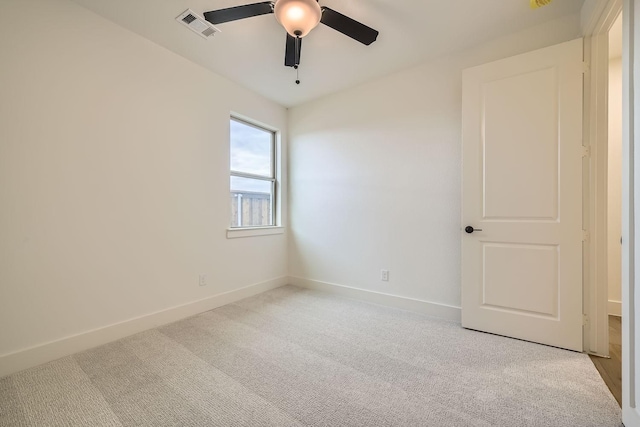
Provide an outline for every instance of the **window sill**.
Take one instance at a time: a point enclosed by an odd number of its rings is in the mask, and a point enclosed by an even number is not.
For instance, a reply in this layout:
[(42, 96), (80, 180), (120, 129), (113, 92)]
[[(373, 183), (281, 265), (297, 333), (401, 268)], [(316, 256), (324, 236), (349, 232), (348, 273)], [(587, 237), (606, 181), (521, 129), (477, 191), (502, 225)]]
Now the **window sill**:
[(278, 226), (272, 227), (263, 227), (241, 228), (227, 228), (227, 239), (236, 238), (240, 238), (256, 236), (260, 236), (282, 234), (284, 233), (284, 227)]

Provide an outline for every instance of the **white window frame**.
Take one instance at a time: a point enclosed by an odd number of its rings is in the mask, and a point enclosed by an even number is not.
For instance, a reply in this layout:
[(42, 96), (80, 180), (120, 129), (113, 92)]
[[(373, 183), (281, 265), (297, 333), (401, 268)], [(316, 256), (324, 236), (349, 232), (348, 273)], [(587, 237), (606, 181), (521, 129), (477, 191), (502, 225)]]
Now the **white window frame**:
[[(261, 226), (244, 226), (230, 225), (227, 229), (227, 237), (232, 238), (280, 234), (284, 232), (283, 227), (279, 225), (280, 216), (278, 210), (280, 206), (279, 199), (279, 186), (278, 175), (279, 157), (278, 142), (279, 134), (277, 130), (255, 122), (246, 118), (231, 115), (229, 124), (233, 121), (267, 132), (271, 134), (271, 173), (269, 177), (265, 176), (242, 172), (232, 170), (229, 163), (229, 177), (236, 177), (253, 179), (270, 182), (272, 195), (271, 199), (270, 216), (270, 221), (271, 225)], [(229, 147), (231, 155), (231, 141), (229, 138)]]

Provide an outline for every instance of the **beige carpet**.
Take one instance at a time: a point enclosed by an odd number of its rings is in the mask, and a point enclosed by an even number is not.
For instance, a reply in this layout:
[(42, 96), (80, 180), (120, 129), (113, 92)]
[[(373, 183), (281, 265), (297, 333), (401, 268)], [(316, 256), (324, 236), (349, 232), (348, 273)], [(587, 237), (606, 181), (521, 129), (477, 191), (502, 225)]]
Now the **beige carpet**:
[(0, 426), (287, 426), (293, 425), (340, 426), (621, 426), (619, 407), (586, 355), (463, 329), (458, 325), (408, 312), (287, 286), (160, 328), (134, 336), (0, 379)]

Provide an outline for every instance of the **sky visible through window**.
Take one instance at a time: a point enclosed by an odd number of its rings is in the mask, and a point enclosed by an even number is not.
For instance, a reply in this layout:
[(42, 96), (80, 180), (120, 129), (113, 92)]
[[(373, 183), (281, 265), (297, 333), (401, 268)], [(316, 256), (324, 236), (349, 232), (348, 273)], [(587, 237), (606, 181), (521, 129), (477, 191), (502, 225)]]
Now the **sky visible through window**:
[[(231, 157), (230, 155), (230, 167), (232, 171), (246, 173), (268, 177), (272, 176), (272, 133), (231, 119), (230, 124)], [(247, 191), (268, 192), (264, 181), (234, 177), (231, 179), (231, 191)]]

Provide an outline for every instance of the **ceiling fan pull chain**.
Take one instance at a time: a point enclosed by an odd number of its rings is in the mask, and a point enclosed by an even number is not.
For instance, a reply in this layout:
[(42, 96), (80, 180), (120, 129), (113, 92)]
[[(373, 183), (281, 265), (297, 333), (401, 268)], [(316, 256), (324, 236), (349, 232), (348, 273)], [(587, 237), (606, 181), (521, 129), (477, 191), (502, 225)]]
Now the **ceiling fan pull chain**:
[(295, 83), (299, 85), (300, 84), (299, 75), (300, 50), (300, 35), (296, 33), (295, 44), (295, 58), (294, 63), (295, 63), (294, 67), (296, 71), (296, 79)]

